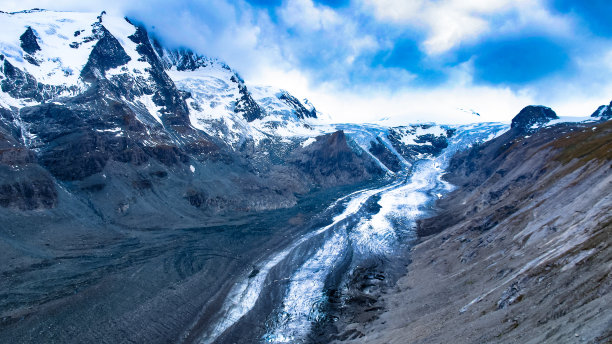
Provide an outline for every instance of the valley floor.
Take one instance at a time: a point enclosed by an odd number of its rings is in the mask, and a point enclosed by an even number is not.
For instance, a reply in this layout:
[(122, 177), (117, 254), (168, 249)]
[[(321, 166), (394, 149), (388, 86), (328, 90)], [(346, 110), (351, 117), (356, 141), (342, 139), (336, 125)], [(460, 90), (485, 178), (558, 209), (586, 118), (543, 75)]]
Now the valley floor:
[[(209, 315), (204, 310), (216, 309), (234, 284), (242, 275), (257, 272), (257, 262), (271, 253), (280, 250), (305, 232), (309, 223), (303, 219), (312, 218), (314, 222), (328, 220), (316, 218), (333, 200), (357, 189), (379, 185), (371, 184), (324, 189), (303, 197), (296, 206), (289, 209), (254, 213), (226, 219), (226, 223), (202, 228), (144, 230), (63, 228), (58, 224), (32, 234), (51, 243), (38, 250), (34, 244), (15, 246), (21, 234), (4, 227), (0, 233), (0, 260), (4, 262), (0, 271), (0, 343), (165, 343), (181, 341), (193, 342), (185, 332), (198, 319), (204, 323)], [(256, 342), (264, 329), (262, 323), (256, 330), (251, 327), (251, 335), (241, 338), (248, 342)], [(61, 232), (63, 240), (60, 244), (48, 239)]]

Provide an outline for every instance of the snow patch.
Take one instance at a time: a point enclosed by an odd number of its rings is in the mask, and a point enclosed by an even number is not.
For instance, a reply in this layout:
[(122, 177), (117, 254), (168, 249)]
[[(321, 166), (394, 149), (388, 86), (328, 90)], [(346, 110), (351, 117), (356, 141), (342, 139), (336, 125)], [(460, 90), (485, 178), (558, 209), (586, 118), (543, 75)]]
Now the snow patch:
[(316, 142), (316, 139), (311, 137), (311, 138), (306, 139), (306, 140), (300, 143), (301, 147), (306, 147), (310, 145), (315, 142)]
[[(87, 42), (82, 39), (92, 34), (91, 24), (97, 22), (98, 13), (90, 13), (41, 11), (39, 12), (10, 14), (6, 13), (0, 13), (0, 20), (2, 28), (0, 32), (0, 49), (12, 65), (31, 74), (37, 81), (50, 85), (77, 85), (83, 88), (83, 84), (80, 78), (80, 73), (87, 61), (91, 51), (97, 40)], [(36, 34), (38, 43), (41, 49), (32, 56), (39, 62), (39, 66), (33, 65), (25, 60), (25, 53), (20, 46), (20, 37), (25, 31), (27, 27), (31, 27)], [(74, 42), (79, 42), (78, 48), (73, 48), (69, 46)], [(83, 30), (81, 35), (75, 38), (74, 33)]]
[(557, 119), (554, 119), (543, 125), (542, 126), (550, 127), (551, 126), (561, 123), (588, 123), (597, 122), (599, 118), (587, 117), (577, 117), (565, 116), (561, 116)]
[(399, 133), (399, 140), (402, 144), (407, 145), (431, 145), (431, 142), (419, 143), (417, 141), (418, 137), (429, 134), (437, 137), (440, 136), (446, 136), (446, 129), (440, 126), (436, 125), (420, 125), (416, 126), (411, 126), (394, 128), (395, 131)]
[(143, 96), (135, 97), (136, 102), (140, 103), (157, 122), (163, 125), (163, 123), (161, 117), (160, 118), (161, 112), (160, 114), (161, 107), (158, 106), (154, 103), (152, 95), (141, 95)]

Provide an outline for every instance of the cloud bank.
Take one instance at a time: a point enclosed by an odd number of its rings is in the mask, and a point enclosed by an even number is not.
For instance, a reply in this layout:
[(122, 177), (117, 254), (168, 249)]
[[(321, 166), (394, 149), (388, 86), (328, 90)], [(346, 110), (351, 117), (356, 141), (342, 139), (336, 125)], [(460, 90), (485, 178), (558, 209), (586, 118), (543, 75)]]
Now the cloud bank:
[(561, 115), (573, 116), (588, 115), (599, 105), (612, 100), (612, 28), (609, 24), (612, 9), (607, 0), (580, 1), (558, 0), (332, 0), (323, 1), (303, 0), (225, 0), (133, 1), (126, 3), (119, 1), (87, 2), (70, 0), (44, 1), (3, 1), (0, 9), (9, 11), (36, 7), (60, 10), (93, 11), (105, 10), (127, 16), (143, 23), (165, 44), (172, 47), (188, 47), (200, 53), (221, 59), (240, 72), (247, 83), (273, 85), (310, 99), (318, 108), (338, 121), (365, 122), (386, 118), (396, 124), (420, 121), (463, 122), (509, 120), (526, 104), (542, 104), (551, 106)]

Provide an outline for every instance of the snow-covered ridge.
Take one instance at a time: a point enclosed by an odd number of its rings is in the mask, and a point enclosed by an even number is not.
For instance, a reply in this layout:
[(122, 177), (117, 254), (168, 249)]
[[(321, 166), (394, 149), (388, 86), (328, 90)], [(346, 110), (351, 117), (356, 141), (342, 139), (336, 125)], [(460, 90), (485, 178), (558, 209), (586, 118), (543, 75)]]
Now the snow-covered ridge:
[[(23, 72), (36, 83), (45, 87), (58, 87), (49, 97), (35, 98), (0, 92), (0, 106), (15, 109), (47, 102), (64, 102), (62, 98), (84, 93), (92, 84), (90, 79), (83, 77), (83, 71), (95, 53), (95, 48), (106, 34), (112, 35), (112, 43), (121, 59), (111, 67), (96, 71), (97, 77), (119, 88), (129, 88), (117, 101), (124, 102), (137, 113), (137, 118), (150, 130), (169, 131), (178, 116), (185, 116), (184, 122), (193, 128), (221, 140), (234, 149), (241, 149), (245, 142), (253, 142), (256, 147), (265, 142), (289, 143), (307, 147), (314, 137), (340, 130), (344, 131), (356, 147), (372, 157), (387, 172), (392, 173), (402, 170), (417, 160), (433, 156), (439, 153), (453, 133), (452, 127), (429, 124), (411, 125), (393, 128), (371, 124), (332, 124), (322, 119), (312, 103), (307, 100), (300, 101), (285, 90), (267, 86), (249, 86), (236, 72), (220, 60), (204, 56), (187, 49), (169, 50), (154, 37), (147, 37), (146, 32), (125, 18), (108, 14), (42, 11), (0, 13), (0, 22), (5, 29), (0, 34), (0, 48), (4, 64)], [(174, 89), (174, 95), (160, 100), (160, 88)], [(30, 49), (24, 45), (24, 36), (35, 43), (39, 48)], [(149, 46), (149, 51), (143, 52), (143, 39)], [(7, 66), (1, 70), (6, 74)]]
[(173, 68), (168, 73), (179, 89), (187, 91), (192, 95), (187, 101), (190, 111), (190, 119), (193, 126), (208, 133), (222, 138), (231, 145), (235, 146), (249, 138), (257, 143), (266, 138), (291, 139), (303, 140), (328, 132), (332, 128), (319, 126), (315, 118), (299, 118), (295, 109), (282, 100), (280, 96), (286, 94), (269, 87), (265, 88), (253, 88), (252, 97), (265, 112), (265, 116), (249, 122), (242, 114), (236, 111), (237, 98), (241, 97), (239, 83), (235, 81), (236, 75), (231, 69), (227, 69), (225, 65), (214, 62), (200, 67), (193, 71), (179, 71)]
[[(0, 13), (0, 18), (3, 28), (0, 32), (0, 51), (14, 66), (32, 75), (39, 82), (50, 85), (83, 85), (80, 75), (97, 40), (96, 33), (97, 25), (103, 20), (102, 25), (117, 39), (131, 59), (125, 67), (132, 72), (136, 70), (141, 71), (149, 65), (141, 61), (135, 45), (128, 37), (135, 32), (135, 27), (121, 17), (116, 17), (85, 12), (58, 12), (41, 10), (32, 12), (6, 13)], [(20, 37), (28, 28), (32, 29), (41, 48), (33, 54), (29, 54), (22, 49)], [(28, 55), (34, 58), (38, 65), (28, 61)]]
[[(3, 29), (0, 33), (0, 52), (5, 62), (31, 78), (32, 82), (41, 84), (45, 87), (56, 87), (60, 90), (49, 97), (38, 99), (19, 97), (4, 92), (0, 93), (0, 106), (7, 108), (19, 108), (83, 93), (90, 85), (81, 75), (96, 45), (105, 32), (110, 33), (127, 55), (127, 62), (109, 70), (103, 71), (101, 77), (111, 80), (120, 80), (126, 75), (146, 89), (152, 88), (146, 85), (149, 72), (154, 66), (139, 51), (133, 36), (138, 28), (125, 18), (104, 13), (57, 12), (42, 10), (11, 13), (0, 12), (0, 21)], [(328, 131), (314, 128), (317, 124), (315, 107), (309, 102), (305, 105), (287, 92), (266, 87), (248, 87), (235, 71), (220, 60), (196, 54), (188, 49), (167, 50), (153, 37), (149, 38), (155, 57), (177, 87), (191, 95), (186, 100), (189, 110), (189, 120), (193, 127), (220, 138), (233, 147), (250, 138), (257, 143), (266, 138), (276, 138), (283, 140), (313, 137)], [(133, 107), (148, 112), (151, 117), (147, 120), (164, 125), (163, 106), (155, 104), (151, 94), (144, 93), (125, 100), (132, 103)], [(37, 49), (24, 48), (23, 38), (28, 31)]]
[(422, 124), (424, 125), (412, 126), (405, 126), (394, 128), (394, 131), (398, 137), (398, 139), (402, 144), (407, 145), (415, 145), (421, 143), (431, 145), (431, 142), (423, 142), (419, 140), (419, 138), (426, 135), (441, 136), (446, 136), (449, 130), (434, 124)]

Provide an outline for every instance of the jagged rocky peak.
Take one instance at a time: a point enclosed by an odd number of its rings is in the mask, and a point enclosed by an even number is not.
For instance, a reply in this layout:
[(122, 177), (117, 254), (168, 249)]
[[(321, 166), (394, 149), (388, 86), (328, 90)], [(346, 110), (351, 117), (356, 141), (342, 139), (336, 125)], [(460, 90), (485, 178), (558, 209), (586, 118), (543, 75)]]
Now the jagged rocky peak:
[(558, 117), (554, 111), (551, 108), (539, 105), (531, 105), (524, 108), (512, 119), (511, 128), (521, 132), (525, 132), (531, 129), (545, 124), (554, 119), (558, 119)]
[(30, 26), (28, 26), (25, 32), (20, 36), (21, 46), (24, 51), (30, 54), (34, 54), (37, 51), (41, 50), (41, 49), (38, 43), (37, 38), (33, 30)]
[(102, 25), (99, 23), (95, 23), (92, 31), (94, 36), (98, 38), (97, 42), (94, 46), (89, 56), (87, 64), (84, 67), (81, 73), (83, 79), (88, 80), (92, 79), (101, 74), (102, 76), (108, 70), (121, 66), (129, 62), (131, 59), (117, 39)]
[[(209, 66), (213, 63), (213, 59), (197, 54), (190, 49), (182, 48), (171, 50), (165, 49), (158, 39), (154, 38), (152, 40), (152, 44), (164, 65), (165, 69), (171, 69), (174, 67), (179, 71), (194, 71), (200, 68)], [(224, 64), (222, 65), (229, 71), (231, 69)]]
[(312, 118), (318, 118), (317, 115), (317, 111), (313, 104), (307, 99), (305, 97), (302, 101), (302, 103), (307, 110), (309, 111)]
[(612, 100), (609, 105), (603, 105), (599, 106), (597, 110), (590, 117), (599, 118), (602, 120), (607, 120), (612, 118)]
[(308, 118), (316, 118), (316, 111), (313, 106), (312, 110), (307, 109), (299, 100), (286, 91), (282, 91), (278, 97), (278, 98), (283, 101), (293, 109), (297, 117), (301, 119)]
[(239, 95), (236, 102), (234, 110), (235, 113), (240, 114), (249, 122), (251, 122), (257, 119), (260, 119), (266, 116), (266, 112), (253, 98), (251, 94), (248, 90), (245, 84), (243, 79), (236, 73), (234, 73), (230, 80), (238, 85)]

